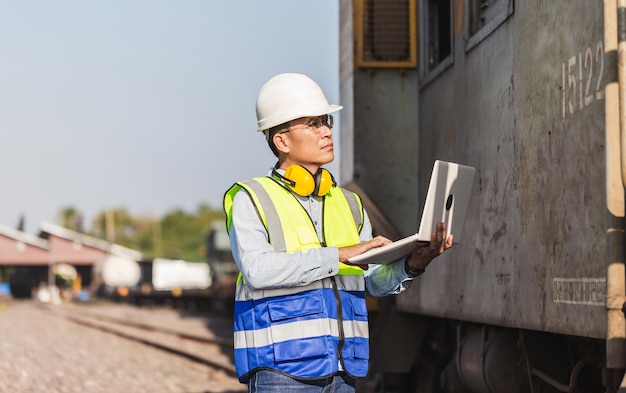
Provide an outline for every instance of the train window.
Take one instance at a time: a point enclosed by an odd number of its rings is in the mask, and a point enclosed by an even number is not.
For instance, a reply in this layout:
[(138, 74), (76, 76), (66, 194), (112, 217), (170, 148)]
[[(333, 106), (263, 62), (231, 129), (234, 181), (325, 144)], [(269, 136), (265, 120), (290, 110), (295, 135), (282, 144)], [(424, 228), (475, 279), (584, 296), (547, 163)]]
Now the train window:
[(470, 38), (467, 42), (466, 47), (466, 51), (470, 50), (494, 31), (512, 14), (514, 9), (513, 0), (469, 0), (469, 28)]
[(431, 79), (452, 63), (452, 50), (453, 46), (452, 37), (452, 11), (451, 0), (423, 0), (421, 13), (422, 17), (422, 24), (421, 28), (423, 40), (422, 41), (422, 65), (424, 80), (430, 80)]
[(355, 61), (357, 67), (366, 68), (413, 68), (417, 67), (416, 30), (416, 0), (356, 0), (354, 4), (354, 31), (356, 42), (356, 52)]

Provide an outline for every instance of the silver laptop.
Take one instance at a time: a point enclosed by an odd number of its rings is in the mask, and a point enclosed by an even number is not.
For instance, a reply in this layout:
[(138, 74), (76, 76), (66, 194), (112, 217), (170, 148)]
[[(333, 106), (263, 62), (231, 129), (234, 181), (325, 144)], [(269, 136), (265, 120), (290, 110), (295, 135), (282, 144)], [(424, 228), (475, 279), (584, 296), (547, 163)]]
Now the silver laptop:
[(348, 262), (356, 264), (385, 264), (393, 262), (409, 254), (418, 242), (430, 243), (431, 234), (435, 231), (437, 222), (445, 222), (447, 234), (452, 234), (454, 238), (454, 243), (459, 243), (462, 239), (464, 223), (473, 183), (475, 168), (455, 163), (437, 160), (434, 164), (418, 232), (412, 235), (382, 247), (370, 250), (360, 255), (350, 258)]

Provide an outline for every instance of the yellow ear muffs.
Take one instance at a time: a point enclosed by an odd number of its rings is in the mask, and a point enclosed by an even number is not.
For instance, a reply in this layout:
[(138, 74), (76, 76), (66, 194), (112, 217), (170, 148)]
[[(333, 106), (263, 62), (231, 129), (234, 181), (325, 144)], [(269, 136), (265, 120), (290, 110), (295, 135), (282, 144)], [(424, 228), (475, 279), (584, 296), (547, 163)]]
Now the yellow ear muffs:
[(314, 178), (314, 175), (305, 168), (299, 165), (291, 165), (286, 169), (284, 177), (291, 182), (288, 185), (292, 191), (301, 196), (308, 196), (312, 194), (315, 190), (316, 186), (316, 182)]
[(314, 192), (317, 196), (322, 196), (329, 192), (331, 188), (335, 185), (334, 179), (329, 171), (323, 168), (320, 168), (317, 173), (315, 177), (316, 181), (316, 184)]
[(286, 170), (284, 176), (279, 174), (276, 170), (273, 170), (273, 175), (277, 177), (295, 193), (301, 196), (308, 196), (314, 194), (317, 196), (324, 196), (336, 183), (331, 173), (327, 170), (323, 168), (320, 168), (315, 175), (301, 165), (291, 165)]

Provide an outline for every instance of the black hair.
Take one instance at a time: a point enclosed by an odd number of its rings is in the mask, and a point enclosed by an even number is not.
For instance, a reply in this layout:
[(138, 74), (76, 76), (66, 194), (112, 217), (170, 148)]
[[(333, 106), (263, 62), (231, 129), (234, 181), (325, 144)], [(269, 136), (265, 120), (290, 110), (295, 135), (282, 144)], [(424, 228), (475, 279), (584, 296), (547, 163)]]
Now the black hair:
[(282, 131), (289, 128), (289, 122), (287, 122), (276, 126), (272, 127), (269, 129), (264, 131), (267, 141), (269, 147), (274, 155), (278, 158), (279, 156), (279, 152), (275, 145), (273, 141), (273, 137), (280, 131)]

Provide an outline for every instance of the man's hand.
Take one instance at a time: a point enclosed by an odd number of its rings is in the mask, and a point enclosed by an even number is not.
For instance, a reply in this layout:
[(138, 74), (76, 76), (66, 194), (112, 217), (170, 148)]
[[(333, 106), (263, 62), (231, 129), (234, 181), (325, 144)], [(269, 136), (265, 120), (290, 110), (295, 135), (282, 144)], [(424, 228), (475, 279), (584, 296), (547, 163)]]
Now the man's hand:
[[(350, 246), (342, 247), (338, 248), (339, 254), (339, 261), (351, 265), (348, 261), (348, 259), (354, 256), (359, 255), (371, 249), (380, 247), (391, 243), (392, 241), (382, 236), (377, 236), (371, 240)], [(354, 265), (361, 267), (363, 270), (367, 270), (368, 266), (367, 263), (363, 265)]]
[(426, 268), (434, 258), (440, 255), (446, 250), (453, 246), (453, 235), (446, 236), (446, 230), (445, 223), (439, 221), (436, 225), (436, 232), (431, 234), (431, 240), (429, 244), (423, 245), (419, 244), (415, 247), (408, 260), (408, 268), (412, 271), (418, 271)]

